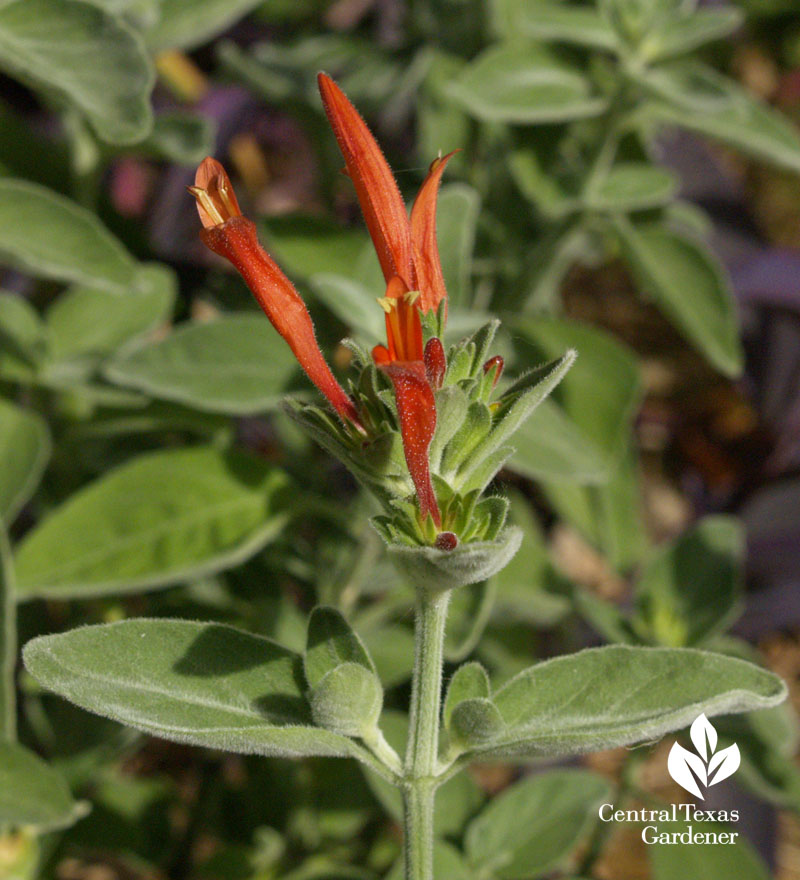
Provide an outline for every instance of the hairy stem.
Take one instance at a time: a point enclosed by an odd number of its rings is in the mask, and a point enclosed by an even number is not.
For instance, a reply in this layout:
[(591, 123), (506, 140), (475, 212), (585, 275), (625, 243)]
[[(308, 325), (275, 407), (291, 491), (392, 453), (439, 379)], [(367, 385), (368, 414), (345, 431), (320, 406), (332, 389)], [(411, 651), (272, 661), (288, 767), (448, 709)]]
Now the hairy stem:
[(11, 554), (5, 529), (0, 522), (0, 740), (12, 742), (16, 741), (16, 711), (15, 670), (17, 645), (16, 626), (16, 606), (14, 596), (11, 569)]
[(449, 593), (431, 596), (419, 591), (417, 596), (415, 626), (415, 658), (412, 682), (409, 735), (405, 760), (404, 789), (405, 868), (405, 880), (433, 880), (433, 826), (438, 750), (444, 637)]

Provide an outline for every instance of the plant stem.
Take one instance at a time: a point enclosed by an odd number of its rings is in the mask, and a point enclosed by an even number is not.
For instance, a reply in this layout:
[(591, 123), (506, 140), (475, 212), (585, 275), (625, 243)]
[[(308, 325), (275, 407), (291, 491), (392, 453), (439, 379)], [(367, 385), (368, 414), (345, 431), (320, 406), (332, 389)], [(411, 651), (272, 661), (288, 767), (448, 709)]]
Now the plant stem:
[(0, 521), (0, 741), (14, 742), (16, 738), (16, 707), (15, 674), (17, 644), (16, 623), (16, 609), (11, 570), (11, 554), (4, 526)]
[(417, 594), (415, 625), (415, 657), (412, 684), (409, 734), (405, 762), (404, 794), (405, 880), (433, 880), (433, 826), (437, 768), (444, 639), (449, 593), (430, 595), (419, 590)]

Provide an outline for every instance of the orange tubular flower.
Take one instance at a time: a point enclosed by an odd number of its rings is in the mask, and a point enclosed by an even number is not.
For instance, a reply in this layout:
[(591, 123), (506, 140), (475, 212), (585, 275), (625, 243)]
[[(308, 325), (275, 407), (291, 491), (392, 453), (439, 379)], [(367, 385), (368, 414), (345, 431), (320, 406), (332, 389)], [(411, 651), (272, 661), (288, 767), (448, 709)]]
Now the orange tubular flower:
[(437, 311), (443, 302), (446, 310), (446, 292), (437, 245), (435, 220), (438, 191), (443, 172), (453, 153), (434, 161), (413, 205), (410, 218), (389, 166), (364, 121), (336, 83), (321, 72), (318, 82), (326, 112), (344, 157), (348, 174), (352, 180), (387, 284), (386, 296), (378, 301), (386, 312), (387, 346), (379, 345), (373, 349), (373, 359), (393, 383), (406, 461), (417, 492), (422, 520), (430, 515), (437, 527), (441, 527), (441, 517), (431, 480), (428, 455), (436, 424), (434, 389), (439, 387), (445, 370), (444, 353), (440, 340), (431, 339), (424, 351), (420, 312)]
[(229, 260), (242, 276), (272, 324), (289, 345), (304, 371), (341, 417), (361, 429), (359, 417), (351, 400), (334, 377), (319, 348), (311, 318), (303, 301), (289, 280), (258, 242), (254, 223), (242, 215), (228, 176), (220, 163), (209, 157), (202, 162), (197, 171), (194, 186), (188, 189), (196, 198), (198, 211), (203, 227), (200, 237), (210, 249)]

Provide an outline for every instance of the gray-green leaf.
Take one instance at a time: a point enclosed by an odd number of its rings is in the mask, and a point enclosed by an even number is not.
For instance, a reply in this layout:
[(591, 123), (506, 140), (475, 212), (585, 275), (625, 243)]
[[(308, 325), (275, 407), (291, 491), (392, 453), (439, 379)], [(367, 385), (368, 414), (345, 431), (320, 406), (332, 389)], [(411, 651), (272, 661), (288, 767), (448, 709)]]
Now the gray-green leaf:
[(180, 582), (242, 563), (276, 535), (287, 522), (285, 474), (259, 460), (236, 453), (223, 453), (209, 446), (164, 451), (143, 455), (106, 474), (76, 493), (28, 533), (17, 549), (16, 562), (19, 595), (23, 600), (37, 596), (73, 597), (150, 589)]
[(0, 519), (8, 523), (12, 522), (21, 508), (29, 499), (35, 490), (50, 456), (51, 442), (47, 425), (38, 415), (0, 399)]
[(18, 744), (0, 741), (0, 825), (7, 827), (34, 826), (41, 832), (51, 831), (68, 827), (87, 812), (85, 807), (73, 799), (65, 779), (44, 761), (26, 748)]
[[(120, 242), (111, 235), (94, 214), (64, 197), (36, 184), (25, 181), (6, 178), (0, 180), (0, 257), (22, 270), (37, 276), (94, 287), (101, 287), (117, 294), (131, 294), (136, 286), (136, 263)], [(0, 7), (0, 19), (5, 10)]]
[(726, 516), (711, 516), (702, 520), (686, 534), (666, 546), (658, 548), (644, 567), (637, 583), (633, 624), (638, 633), (658, 644), (669, 646), (697, 645), (727, 628), (739, 612), (741, 577), (740, 567), (743, 553), (743, 533), (737, 519)]
[[(781, 115), (746, 92), (732, 81), (701, 65), (676, 64), (670, 68), (658, 67), (658, 80), (652, 83), (658, 90), (658, 96), (643, 108), (643, 115), (661, 123), (679, 126), (725, 142), (738, 149), (762, 159), (795, 171), (800, 171), (800, 138), (794, 126)], [(702, 89), (714, 89), (715, 99), (704, 103), (702, 107), (690, 104), (691, 94), (687, 86), (695, 79), (702, 83)], [(705, 96), (699, 95), (697, 100), (703, 102)]]
[(629, 425), (639, 401), (641, 384), (637, 362), (632, 353), (604, 332), (588, 326), (561, 320), (510, 317), (508, 325), (515, 335), (518, 369), (574, 346), (579, 356), (551, 399), (545, 400), (520, 429), (514, 441), (516, 452), (512, 460), (513, 469), (534, 478), (583, 483), (606, 482), (615, 471), (623, 453)]
[(549, 660), (523, 671), (495, 693), (493, 699), (508, 727), (501, 739), (474, 752), (476, 756), (527, 757), (574, 754), (656, 739), (671, 731), (685, 727), (703, 711), (707, 716), (752, 710), (776, 705), (786, 697), (786, 686), (779, 677), (745, 661), (692, 649), (684, 649), (607, 646)]
[(564, 62), (544, 47), (532, 45), (501, 44), (486, 50), (467, 66), (449, 85), (448, 93), (472, 114), (483, 121), (529, 124), (561, 122), (597, 115), (605, 109), (606, 100), (594, 94), (589, 80), (575, 67)]
[(309, 618), (304, 659), (305, 674), (309, 687), (315, 688), (328, 673), (342, 664), (347, 663), (357, 664), (374, 673), (375, 668), (361, 639), (337, 609), (324, 606), (320, 606), (313, 609)]
[(702, 351), (712, 365), (728, 376), (735, 377), (741, 372), (743, 360), (737, 315), (733, 295), (723, 269), (708, 249), (698, 241), (658, 223), (635, 223), (624, 217), (618, 217), (614, 224), (626, 259), (643, 291), (651, 296), (683, 334)]
[(264, 317), (255, 313), (224, 316), (214, 321), (183, 325), (166, 339), (121, 355), (106, 366), (105, 375), (111, 381), (122, 386), (142, 391), (153, 397), (182, 404), (202, 411), (231, 415), (257, 414), (277, 407), (297, 366), (291, 351)]
[(507, 789), (490, 803), (468, 826), (465, 839), (465, 849), (471, 865), (482, 876), (490, 876), (503, 880), (524, 880), (546, 874), (563, 865), (573, 849), (597, 819), (597, 807), (611, 796), (611, 786), (605, 779), (588, 771), (569, 769), (546, 772), (525, 779)]
[(363, 750), (346, 737), (311, 726), (310, 709), (303, 693), (302, 658), (271, 640), (218, 624), (186, 621), (135, 619), (112, 624), (86, 627), (62, 634), (39, 637), (26, 645), (23, 654), (28, 671), (39, 683), (86, 709), (148, 733), (174, 741), (249, 754), (292, 757), (312, 755), (350, 757), (363, 755)]
[(83, 0), (17, 0), (0, 5), (0, 64), (10, 74), (61, 96), (88, 118), (98, 135), (105, 140), (122, 144), (133, 143), (145, 137), (152, 127), (150, 95), (155, 80), (152, 65), (141, 38), (120, 19)]

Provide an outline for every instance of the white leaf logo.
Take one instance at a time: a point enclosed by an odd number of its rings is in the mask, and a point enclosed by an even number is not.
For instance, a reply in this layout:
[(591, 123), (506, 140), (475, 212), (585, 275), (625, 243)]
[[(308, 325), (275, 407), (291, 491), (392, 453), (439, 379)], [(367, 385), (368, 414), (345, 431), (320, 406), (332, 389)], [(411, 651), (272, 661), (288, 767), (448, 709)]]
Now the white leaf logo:
[(731, 776), (739, 767), (741, 758), (738, 747), (735, 743), (724, 749), (716, 750), (718, 739), (717, 731), (703, 713), (691, 724), (690, 737), (697, 754), (686, 749), (677, 742), (673, 745), (668, 758), (668, 771), (671, 777), (688, 792), (704, 801), (704, 795), (701, 789), (718, 783)]

